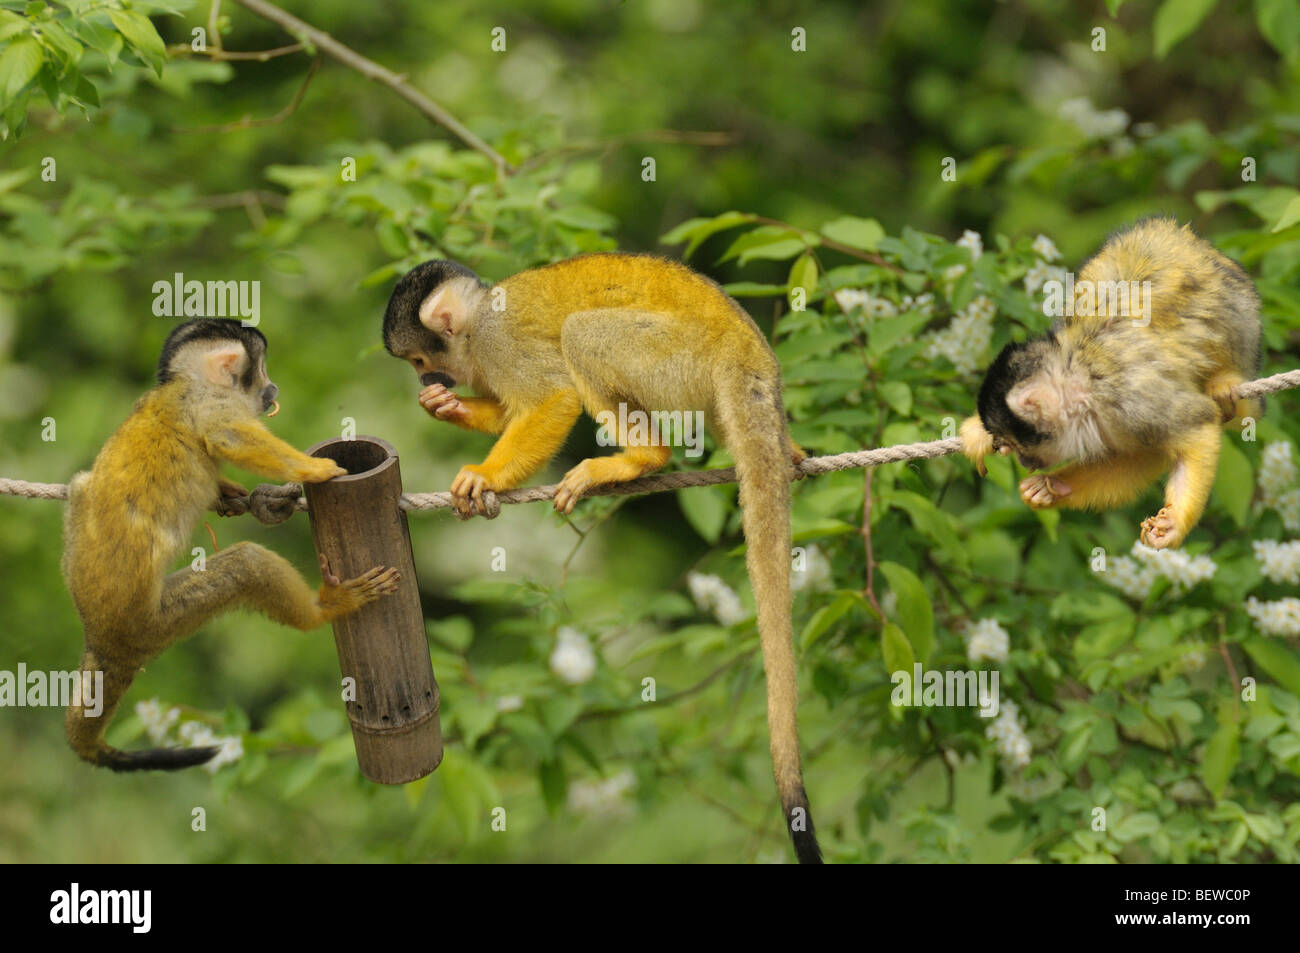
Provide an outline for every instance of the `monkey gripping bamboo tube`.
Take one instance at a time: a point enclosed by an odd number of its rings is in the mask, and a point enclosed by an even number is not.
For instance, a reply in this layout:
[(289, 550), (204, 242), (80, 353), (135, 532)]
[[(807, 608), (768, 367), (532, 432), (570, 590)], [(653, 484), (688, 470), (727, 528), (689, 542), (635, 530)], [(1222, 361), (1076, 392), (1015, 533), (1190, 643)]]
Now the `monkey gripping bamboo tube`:
[(439, 715), (439, 691), (431, 665), (406, 516), (398, 506), (402, 489), (398, 457), (390, 443), (368, 435), (350, 439), (334, 438), (308, 448), (308, 455), (333, 459), (349, 473), (324, 483), (304, 485), (316, 553), (325, 555), (335, 576), (347, 579), (379, 565), (396, 568), (401, 575), (398, 591), (334, 621), (333, 628), (342, 675), (355, 681), (346, 704), (359, 765), (366, 778), (382, 784), (403, 784), (427, 775), (439, 765), (443, 753)]

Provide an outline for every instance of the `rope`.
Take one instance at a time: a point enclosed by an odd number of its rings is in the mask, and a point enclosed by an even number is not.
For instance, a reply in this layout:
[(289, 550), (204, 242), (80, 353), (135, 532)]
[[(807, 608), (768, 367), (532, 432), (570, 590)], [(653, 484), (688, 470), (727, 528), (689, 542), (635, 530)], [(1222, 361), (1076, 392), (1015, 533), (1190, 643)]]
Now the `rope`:
[[(936, 458), (961, 451), (961, 439), (955, 438), (899, 445), (805, 459), (796, 468), (795, 479), (848, 469), (870, 467), (907, 460)], [(728, 484), (736, 482), (736, 471), (733, 467), (698, 471), (670, 472), (592, 488), (583, 496), (624, 496), (701, 486)], [(488, 518), (496, 517), (502, 504), (518, 504), (553, 500), (558, 484), (484, 493)], [(1300, 386), (1300, 368), (1241, 384), (1236, 391), (1241, 399), (1254, 399)], [(11, 495), (36, 499), (67, 500), (67, 486), (0, 478), (0, 495)], [(403, 493), (399, 503), (401, 509), (409, 511), (452, 509), (451, 493), (444, 492), (427, 493)], [(306, 511), (306, 501), (300, 497), (295, 507)]]

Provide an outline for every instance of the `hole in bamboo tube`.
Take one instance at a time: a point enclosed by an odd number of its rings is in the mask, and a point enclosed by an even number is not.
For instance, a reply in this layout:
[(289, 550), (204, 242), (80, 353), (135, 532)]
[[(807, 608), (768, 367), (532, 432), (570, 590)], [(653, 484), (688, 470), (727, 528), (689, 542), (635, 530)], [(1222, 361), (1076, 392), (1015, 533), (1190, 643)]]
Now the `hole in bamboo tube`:
[(335, 441), (313, 450), (312, 455), (318, 457), (326, 457), (333, 460), (348, 471), (349, 475), (363, 474), (380, 466), (389, 458), (389, 451), (379, 444), (362, 438)]

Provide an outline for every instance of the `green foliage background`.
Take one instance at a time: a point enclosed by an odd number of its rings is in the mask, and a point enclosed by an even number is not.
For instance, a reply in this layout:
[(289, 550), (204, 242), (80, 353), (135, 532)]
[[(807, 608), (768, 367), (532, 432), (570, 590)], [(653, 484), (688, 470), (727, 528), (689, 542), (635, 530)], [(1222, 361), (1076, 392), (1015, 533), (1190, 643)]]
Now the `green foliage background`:
[[(408, 490), (442, 489), (489, 441), (432, 422), (415, 404), (416, 381), (378, 348), (379, 319), (392, 277), (426, 256), (451, 255), (494, 279), (535, 263), (604, 247), (682, 253), (749, 303), (782, 357), (795, 439), (815, 454), (935, 437), (972, 410), (976, 375), (926, 351), (926, 338), (983, 295), (997, 310), (976, 362), (1047, 322), (1023, 283), (1046, 233), (1073, 268), (1116, 226), (1158, 211), (1188, 220), (1252, 271), (1265, 303), (1266, 373), (1300, 366), (1300, 13), (1293, 0), (803, 3), (539, 0), (510, 4), (319, 1), (292, 11), (428, 92), (517, 167), (505, 175), (382, 87), (326, 58), (306, 86), (312, 52), (228, 62), (187, 49), (208, 5), (72, 0), (0, 4), (0, 476), (59, 483), (87, 464), (145, 386), (170, 321), (151, 313), (155, 280), (261, 280), (262, 326), (284, 406), (274, 429), (300, 447), (338, 433), (344, 418), (397, 444)], [(150, 666), (128, 698), (183, 705), (184, 717), (244, 735), (245, 758), (217, 773), (120, 777), (81, 765), (64, 746), (60, 711), (4, 708), (0, 724), (0, 858), (9, 861), (744, 861), (788, 858), (767, 762), (761, 667), (752, 619), (725, 626), (689, 599), (687, 572), (719, 574), (747, 599), (733, 487), (583, 504), (570, 525), (538, 506), (509, 507), (494, 523), (415, 514), (410, 521), (443, 709), (446, 761), (427, 781), (387, 790), (360, 779), (337, 690), (337, 662), (326, 631), (297, 634), (250, 615), (227, 615)], [(980, 481), (960, 458), (837, 473), (796, 486), (795, 541), (829, 557), (831, 577), (796, 598), (807, 781), (827, 855), (841, 861), (1294, 861), (1300, 833), (1300, 661), (1295, 640), (1260, 634), (1243, 608), (1245, 598), (1282, 599), (1296, 589), (1262, 579), (1250, 542), (1289, 536), (1255, 489), (1262, 442), (1300, 439), (1294, 391), (1273, 398), (1254, 442), (1229, 434), (1214, 501), (1186, 549), (1214, 557), (1216, 576), (1183, 594), (1161, 583), (1141, 602), (1124, 597), (1088, 566), (1095, 549), (1125, 554), (1157, 494), (1113, 515), (1036, 515), (1019, 503), (1005, 459)], [(60, 504), (0, 498), (0, 669), (71, 667), (82, 635), (58, 573)], [(889, 673), (912, 662), (965, 669), (967, 625), (995, 618), (1012, 636), (1001, 676), (1034, 745), (1029, 766), (1008, 772), (972, 710), (891, 707)], [(590, 635), (601, 659), (593, 679), (571, 687), (548, 667), (559, 626)], [(312, 566), (305, 520), (272, 528), (212, 518), (221, 543), (249, 537)], [(271, 50), (295, 39), (228, 1), (217, 22), (230, 50)], [(547, 476), (599, 450), (586, 422)], [(893, 306), (880, 314), (836, 303), (837, 289), (863, 289)], [(1072, 121), (1060, 104), (1081, 98), (1125, 115)], [(121, 745), (145, 744), (140, 720), (125, 710), (111, 737)], [(1261, 681), (1257, 701), (1239, 701), (1226, 662)], [(889, 619), (871, 609), (862, 525), (868, 498), (874, 594)], [(626, 790), (602, 812), (582, 808), (599, 782)], [(984, 238), (979, 260), (953, 241), (969, 228)], [(659, 702), (640, 701), (644, 677), (656, 679)], [(207, 831), (190, 831), (193, 807), (207, 809)], [(506, 808), (506, 832), (490, 829), (494, 807)], [(806, 30), (807, 51), (791, 51), (793, 28)], [(1106, 808), (1108, 831), (1092, 830), (1094, 808)], [(505, 548), (506, 572), (491, 571), (494, 547)]]

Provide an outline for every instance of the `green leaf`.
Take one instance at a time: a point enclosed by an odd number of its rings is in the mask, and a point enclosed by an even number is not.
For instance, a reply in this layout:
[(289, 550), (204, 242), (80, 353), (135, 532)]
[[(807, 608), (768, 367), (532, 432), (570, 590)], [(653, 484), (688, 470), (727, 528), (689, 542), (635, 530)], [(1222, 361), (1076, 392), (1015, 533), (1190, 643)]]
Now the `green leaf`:
[(840, 592), (832, 602), (818, 609), (805, 626), (800, 636), (800, 647), (805, 651), (840, 618), (856, 605), (861, 604), (863, 598), (856, 592)]
[(557, 814), (563, 805), (567, 791), (567, 780), (562, 761), (558, 758), (554, 760), (541, 762), (538, 769), (539, 782), (541, 790), (548, 812), (553, 815)]
[(23, 33), (30, 32), (32, 28), (31, 22), (24, 17), (7, 10), (0, 9), (0, 42), (4, 42), (17, 35)]
[(782, 260), (793, 258), (803, 252), (812, 245), (819, 243), (817, 236), (803, 233), (784, 226), (761, 226), (747, 232), (736, 239), (718, 261), (724, 262), (737, 257), (742, 266), (755, 259)]
[(1244, 526), (1248, 516), (1250, 503), (1254, 492), (1254, 476), (1250, 461), (1226, 434), (1222, 442), (1218, 470), (1213, 488), (1213, 496), (1227, 511), (1237, 526)]
[(803, 254), (792, 266), (789, 276), (789, 302), (792, 310), (795, 310), (794, 293), (796, 288), (802, 288), (804, 292), (803, 301), (805, 307), (816, 292), (818, 287), (818, 269), (816, 260), (810, 251)]
[(133, 49), (145, 60), (158, 76), (162, 76), (162, 70), (166, 55), (165, 45), (151, 21), (145, 16), (133, 10), (117, 10), (109, 9), (108, 14), (114, 26), (123, 36)]
[(29, 36), (22, 36), (10, 43), (0, 56), (0, 94), (6, 104), (15, 99), (22, 90), (35, 79), (44, 62), (43, 48), (37, 40)]
[(1156, 833), (1160, 828), (1160, 820), (1156, 814), (1148, 812), (1140, 812), (1123, 818), (1111, 831), (1116, 840), (1124, 843)]
[(1218, 727), (1205, 746), (1201, 766), (1201, 776), (1207, 788), (1216, 800), (1221, 797), (1240, 757), (1240, 745), (1239, 741), (1240, 725), (1234, 720), (1224, 720)]
[(688, 259), (703, 242), (716, 233), (754, 220), (755, 216), (751, 213), (744, 213), (737, 211), (729, 211), (713, 218), (695, 218), (681, 224), (660, 238), (662, 244), (676, 244), (689, 238), (689, 243), (682, 253), (683, 259)]
[(884, 381), (878, 388), (878, 392), (882, 398), (890, 407), (901, 415), (906, 416), (910, 414), (912, 406), (912, 392), (908, 384), (902, 381)]
[(1257, 25), (1264, 38), (1286, 59), (1294, 61), (1300, 53), (1300, 5), (1294, 0), (1255, 0), (1255, 12)]
[[(1272, 232), (1276, 233), (1284, 230), (1300, 222), (1300, 193), (1290, 200), (1276, 224), (1272, 227)], [(1300, 5), (1294, 8), (1300, 11)]]
[(873, 252), (877, 250), (879, 241), (887, 235), (884, 229), (876, 220), (845, 216), (826, 223), (820, 230), (823, 235), (834, 241), (860, 249)]
[(1300, 658), (1281, 641), (1261, 636), (1255, 636), (1244, 640), (1241, 644), (1243, 648), (1266, 673), (1291, 693), (1300, 694)]
[(1164, 0), (1154, 17), (1153, 28), (1155, 54), (1158, 59), (1163, 59), (1172, 48), (1192, 33), (1208, 15), (1216, 4), (1217, 0)]
[(717, 543), (731, 508), (731, 498), (730, 491), (716, 486), (681, 488), (677, 493), (679, 505), (688, 522), (700, 536), (710, 543)]
[(886, 672), (904, 672), (912, 674), (915, 658), (912, 647), (902, 629), (892, 622), (887, 622), (882, 629), (881, 638), (881, 648)]
[(910, 569), (894, 562), (884, 561), (877, 566), (887, 580), (897, 599), (897, 611), (902, 630), (906, 635), (910, 646), (914, 647), (918, 658), (923, 662), (928, 661), (934, 646), (934, 621), (932, 604), (923, 583)]

